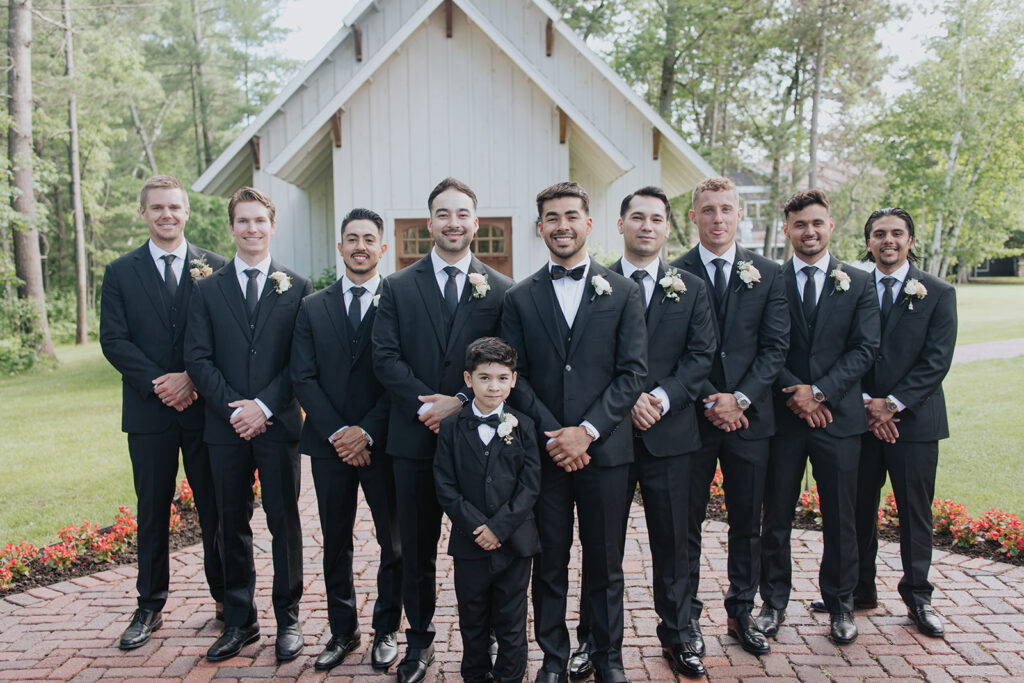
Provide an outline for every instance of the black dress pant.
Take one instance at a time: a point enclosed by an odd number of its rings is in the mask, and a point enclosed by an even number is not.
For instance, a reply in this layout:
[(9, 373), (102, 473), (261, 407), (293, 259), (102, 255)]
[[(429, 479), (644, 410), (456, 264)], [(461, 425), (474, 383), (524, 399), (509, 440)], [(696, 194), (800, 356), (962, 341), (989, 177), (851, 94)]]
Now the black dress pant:
[(440, 535), (442, 510), (436, 498), (432, 459), (392, 458), (401, 544), (402, 568), (402, 598), (409, 626), (406, 632), (409, 649), (424, 649), (433, 643), (435, 631), (432, 621), (436, 604), (436, 553)]
[(717, 464), (721, 465), (726, 508), (728, 512), (728, 548), (727, 571), (729, 586), (724, 601), (727, 614), (733, 618), (752, 609), (757, 591), (761, 553), (761, 514), (769, 457), (769, 439), (744, 440), (736, 432), (724, 433), (701, 416), (699, 426), (703, 446), (691, 455), (688, 533), (689, 590), (691, 597), (691, 618), (699, 618), (704, 605), (698, 596), (702, 542), (702, 529)]
[(582, 598), (588, 605), (591, 617), (594, 666), (604, 671), (623, 668), (621, 651), (623, 635), (623, 586), (622, 559), (625, 503), (629, 495), (629, 465), (610, 467), (589, 466), (570, 474), (545, 461), (542, 465), (541, 492), (535, 509), (542, 553), (533, 562), (533, 594), (535, 637), (544, 654), (543, 671), (564, 675), (570, 654), (569, 632), (566, 623), (569, 557), (573, 539), (573, 508), (577, 511), (582, 549), (584, 571), (587, 575), (587, 595)]
[(383, 452), (373, 452), (369, 466), (354, 467), (337, 458), (311, 457), (311, 470), (316, 491), (324, 546), (323, 557), (328, 617), (332, 635), (339, 637), (356, 631), (359, 627), (352, 570), (353, 558), (353, 533), (360, 485), (371, 512), (380, 553), (377, 575), (377, 596), (374, 606), (372, 626), (376, 633), (389, 633), (399, 630), (402, 610), (402, 579), (401, 554), (391, 457)]
[(204, 553), (204, 571), (213, 600), (222, 603), (224, 596), (223, 566), (218, 513), (208, 451), (200, 430), (183, 430), (176, 425), (159, 433), (128, 433), (128, 443), (137, 500), (138, 546), (138, 571), (137, 586), (139, 608), (161, 611), (166, 601), (169, 584), (169, 530), (170, 508), (175, 490), (180, 450), (186, 476), (192, 489), (200, 523)]
[(877, 517), (881, 490), (888, 472), (898, 509), (901, 557), (903, 573), (897, 589), (907, 606), (912, 609), (931, 603), (932, 586), (928, 579), (931, 562), (933, 529), (932, 510), (938, 454), (938, 442), (899, 442), (889, 445), (868, 433), (863, 435), (859, 466), (856, 521), (859, 556), (859, 572), (855, 596), (864, 599), (875, 598), (876, 557), (878, 548)]
[(819, 588), (826, 607), (832, 613), (852, 611), (858, 570), (855, 511), (861, 436), (835, 437), (818, 428), (813, 429), (800, 425), (778, 433), (771, 441), (771, 458), (769, 464), (764, 509), (760, 592), (765, 603), (777, 609), (784, 609), (788, 603), (792, 586), (791, 541), (792, 525), (807, 461), (809, 457), (819, 496), (823, 531), (823, 550), (819, 573)]
[(250, 524), (254, 502), (253, 491), (254, 471), (258, 469), (262, 490), (262, 504), (271, 536), (274, 573), (272, 588), (272, 599), (278, 628), (298, 623), (298, 608), (302, 590), (303, 565), (302, 551), (303, 541), (297, 502), (300, 484), (300, 468), (297, 442), (277, 442), (257, 437), (249, 441), (240, 441), (235, 444), (210, 444), (209, 448), (221, 520), (225, 563), (225, 626), (242, 626), (255, 622), (257, 616), (253, 600), (255, 588), (255, 570), (253, 554), (253, 537)]
[[(517, 558), (497, 563), (492, 562), (492, 558), (472, 559), (454, 558), (454, 583), (458, 604), (459, 626), (463, 643), (462, 678), (468, 682), (481, 682), (493, 679), (496, 683), (507, 682), (521, 683), (526, 672), (528, 649), (526, 629), (527, 613), (527, 591), (529, 586), (532, 558)], [(498, 644), (498, 653), (493, 668), (489, 654), (490, 635), (493, 631)]]

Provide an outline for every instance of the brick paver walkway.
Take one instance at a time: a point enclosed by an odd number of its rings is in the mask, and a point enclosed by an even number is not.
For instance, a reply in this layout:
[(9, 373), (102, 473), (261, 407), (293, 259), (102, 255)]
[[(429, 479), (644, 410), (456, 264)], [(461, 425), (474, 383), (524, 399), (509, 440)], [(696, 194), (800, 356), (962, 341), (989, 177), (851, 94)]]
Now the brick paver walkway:
[[(794, 593), (785, 624), (771, 655), (758, 659), (744, 652), (725, 633), (725, 524), (706, 523), (701, 594), (710, 608), (703, 621), (708, 653), (704, 661), (712, 681), (772, 677), (806, 681), (891, 679), (974, 680), (1008, 677), (1024, 680), (1024, 568), (937, 552), (931, 576), (937, 588), (934, 605), (947, 624), (946, 640), (927, 639), (911, 627), (895, 588), (900, 574), (897, 545), (886, 542), (880, 550), (880, 608), (855, 614), (861, 636), (854, 644), (840, 648), (827, 640), (827, 616), (809, 612), (806, 605), (817, 595), (816, 580), (821, 533), (796, 530), (793, 541)], [(270, 546), (262, 512), (257, 510), (257, 600), (263, 628), (263, 638), (230, 661), (210, 665), (202, 656), (221, 630), (203, 584), (198, 545), (173, 554), (171, 594), (164, 615), (164, 626), (146, 646), (125, 654), (114, 645), (134, 606), (135, 568), (125, 567), (0, 599), (0, 680), (43, 678), (70, 680), (145, 679), (204, 681), (215, 679), (319, 680), (328, 676), (311, 667), (328, 636), (321, 565), (321, 541), (308, 463), (304, 463), (301, 505), (307, 537), (305, 547), (306, 591), (301, 604), (306, 648), (296, 660), (278, 666), (273, 653), (274, 622), (270, 602)], [(651, 564), (642, 509), (634, 505), (626, 552), (625, 664), (631, 680), (674, 680), (658, 644), (650, 587)], [(356, 533), (355, 567), (364, 644), (329, 676), (348, 681), (395, 680), (375, 672), (368, 664), (369, 627), (377, 549), (368, 512), (362, 506)], [(461, 642), (458, 631), (450, 558), (442, 553), (437, 561), (441, 577), (436, 618), (436, 660), (427, 681), (457, 681)], [(540, 650), (531, 645), (530, 679), (539, 668)], [(572, 605), (579, 587), (574, 582)]]

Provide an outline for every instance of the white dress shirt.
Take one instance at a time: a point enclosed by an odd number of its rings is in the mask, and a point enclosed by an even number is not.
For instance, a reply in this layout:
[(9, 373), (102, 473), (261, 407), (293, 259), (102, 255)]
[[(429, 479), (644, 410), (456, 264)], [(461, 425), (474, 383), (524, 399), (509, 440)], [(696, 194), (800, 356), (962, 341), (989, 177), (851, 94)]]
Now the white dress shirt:
[(344, 304), (346, 313), (351, 305), (353, 294), (351, 291), (352, 287), (361, 286), (366, 290), (360, 298), (360, 321), (364, 318), (372, 303), (375, 296), (381, 280), (379, 274), (376, 274), (361, 285), (357, 285), (350, 280), (346, 275), (342, 275), (342, 284)]
[[(481, 423), (477, 428), (477, 432), (479, 437), (485, 446), (489, 444), (496, 433), (496, 429), (486, 424)], [(494, 410), (484, 414), (477, 406), (474, 399), (472, 406), (473, 413), (478, 417), (483, 418), (493, 415), (500, 415), (504, 407), (504, 402)]]
[[(258, 294), (261, 296), (268, 277), (271, 258), (269, 255), (261, 262), (253, 266), (246, 263), (236, 254), (233, 260), (237, 280), (241, 289), (243, 302), (245, 300), (247, 287), (249, 278), (245, 270), (251, 268), (256, 268), (260, 271), (256, 278)], [(269, 407), (258, 398), (254, 398), (254, 400), (264, 413), (268, 421), (273, 415)], [(232, 413), (231, 418), (243, 409), (239, 407)]]
[[(894, 304), (902, 289), (909, 272), (910, 265), (908, 260), (898, 269), (890, 275), (896, 280), (892, 287), (892, 298)], [(881, 281), (887, 275), (878, 270), (877, 265), (874, 269), (874, 274), (876, 285), (876, 291), (880, 308), (882, 303), (882, 297), (884, 296), (885, 288)], [(891, 393), (888, 397), (896, 404), (899, 411), (903, 411), (907, 406)], [(867, 393), (862, 394), (864, 400), (868, 400), (871, 398)]]
[(187, 255), (187, 242), (183, 239), (179, 245), (173, 251), (166, 251), (157, 245), (151, 240), (149, 240), (149, 251), (153, 259), (160, 277), (163, 281), (165, 270), (165, 263), (162, 257), (168, 254), (176, 256), (171, 265), (176, 281), (180, 283), (182, 273)]
[[(573, 268), (584, 267), (584, 275), (579, 281), (567, 276), (557, 280), (553, 280), (552, 284), (556, 299), (568, 326), (572, 327), (590, 278), (590, 258), (588, 253), (582, 261), (576, 264)], [(550, 272), (555, 263), (549, 259), (548, 268)]]
[[(643, 269), (646, 273), (642, 283), (644, 289), (646, 302), (649, 307), (653, 298), (656, 284), (658, 279), (658, 272), (661, 258), (656, 258)], [(659, 408), (663, 417), (670, 409), (670, 400), (665, 390), (661, 386), (657, 386), (649, 393), (660, 400)], [(621, 264), (624, 276), (631, 279), (634, 272), (640, 269), (623, 257)]]
[(437, 283), (439, 287), (442, 298), (444, 297), (444, 289), (448, 279), (448, 275), (444, 268), (453, 265), (461, 271), (456, 276), (456, 283), (458, 299), (457, 300), (461, 301), (462, 294), (467, 278), (468, 269), (470, 266), (472, 258), (472, 253), (467, 253), (464, 257), (454, 264), (449, 264), (437, 254), (436, 248), (432, 248), (430, 254), (431, 261)]
[(731, 276), (731, 271), (736, 258), (736, 243), (734, 241), (726, 252), (721, 255), (716, 254), (705, 248), (702, 244), (698, 244), (698, 252), (708, 274), (713, 290), (715, 281), (716, 271), (716, 267), (712, 260), (719, 258), (723, 259), (727, 262), (724, 268), (724, 273), (727, 287)]
[(803, 300), (803, 293), (807, 280), (807, 276), (801, 271), (805, 267), (811, 265), (817, 269), (814, 274), (816, 289), (816, 303), (819, 302), (823, 291), (827, 274), (827, 269), (831, 259), (829, 253), (825, 252), (822, 256), (816, 263), (812, 264), (807, 263), (794, 254), (793, 259), (793, 265), (795, 270), (797, 286), (801, 301)]

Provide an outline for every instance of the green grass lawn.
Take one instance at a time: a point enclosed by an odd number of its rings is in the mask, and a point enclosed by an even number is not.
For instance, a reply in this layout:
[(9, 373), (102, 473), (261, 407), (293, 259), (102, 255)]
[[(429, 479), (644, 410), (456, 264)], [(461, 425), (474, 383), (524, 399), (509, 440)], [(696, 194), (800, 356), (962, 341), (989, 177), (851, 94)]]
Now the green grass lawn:
[(957, 286), (958, 333), (957, 344), (965, 344), (1024, 337), (1024, 278), (1012, 278), (1000, 284), (967, 284)]

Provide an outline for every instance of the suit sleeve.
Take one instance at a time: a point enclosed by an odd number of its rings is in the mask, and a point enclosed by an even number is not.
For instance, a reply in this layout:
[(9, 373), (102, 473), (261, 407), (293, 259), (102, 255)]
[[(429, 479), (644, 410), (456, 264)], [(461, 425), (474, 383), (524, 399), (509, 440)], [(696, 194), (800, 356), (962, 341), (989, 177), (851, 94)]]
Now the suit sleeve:
[[(488, 527), (501, 542), (505, 542), (523, 523), (530, 516), (540, 492), (540, 459), (535, 429), (519, 427), (516, 431), (516, 436), (522, 439), (525, 456), (522, 469), (519, 474), (516, 486), (511, 497), (486, 523)], [(501, 438), (495, 435), (494, 439)]]
[[(308, 424), (317, 428), (317, 435), (325, 440), (345, 423), (320, 385), (315, 346), (313, 339), (307, 304), (308, 300), (302, 301), (296, 319), (291, 348), (290, 368), (292, 384), (296, 395), (304, 410), (313, 418)], [(320, 429), (331, 430), (324, 433)]]
[(957, 332), (957, 319), (955, 290), (951, 287), (941, 294), (932, 315), (923, 345), (915, 363), (911, 368), (895, 385), (890, 393), (901, 401), (907, 408), (912, 410), (918, 407), (938, 389), (951, 366)]
[(698, 282), (698, 287), (690, 317), (686, 348), (679, 358), (672, 374), (657, 381), (654, 385), (663, 387), (669, 398), (670, 411), (674, 412), (686, 408), (697, 399), (711, 369), (717, 342), (713, 319), (707, 299), (703, 282)]
[(747, 372), (738, 384), (736, 389), (748, 397), (752, 402), (769, 393), (774, 382), (784, 367), (789, 346), (791, 320), (788, 303), (786, 299), (784, 280), (780, 268), (775, 274), (761, 318), (758, 334), (758, 348), (757, 353)]
[[(253, 398), (261, 401), (270, 408), (273, 414), (278, 414), (286, 409), (291, 401), (294, 393), (291, 378), (290, 363), (290, 359), (266, 386), (259, 390)], [(303, 278), (304, 287), (299, 297), (304, 298), (312, 293), (312, 286), (310, 281)]]
[(461, 494), (456, 472), (454, 447), (457, 419), (453, 417), (443, 422), (440, 427), (433, 467), (436, 494), (439, 504), (452, 521), (453, 526), (467, 536), (473, 539), (473, 531), (479, 526), (487, 523), (487, 518)]
[(869, 370), (874, 362), (880, 342), (880, 318), (879, 307), (873, 287), (866, 286), (867, 278), (865, 278), (857, 302), (857, 306), (846, 343), (845, 351), (825, 375), (814, 382), (830, 402), (834, 403), (847, 394)]
[(563, 427), (547, 407), (540, 401), (529, 382), (530, 362), (526, 344), (526, 336), (522, 324), (522, 319), (513, 297), (506, 293), (502, 310), (501, 325), (501, 335), (515, 350), (518, 358), (516, 385), (511, 394), (511, 398), (516, 408), (530, 417), (540, 431), (553, 431)]
[(165, 370), (152, 361), (133, 341), (129, 330), (123, 295), (116, 271), (109, 264), (105, 270), (101, 292), (100, 342), (103, 354), (115, 369), (122, 374), (125, 381), (144, 397), (153, 392), (152, 380), (164, 374)]
[(207, 406), (212, 407), (224, 420), (229, 420), (232, 410), (227, 407), (229, 403), (245, 398), (227, 383), (223, 375), (214, 363), (214, 342), (210, 316), (202, 288), (194, 283), (185, 338), (184, 357), (187, 370), (199, 393), (205, 398)]
[(617, 330), (614, 377), (596, 401), (584, 411), (583, 419), (590, 422), (599, 432), (602, 440), (606, 439), (623, 420), (627, 418), (643, 388), (647, 373), (647, 337), (643, 307), (639, 287), (629, 287), (627, 293), (627, 299), (622, 310)]
[[(378, 307), (372, 329), (372, 342), (374, 369), (379, 380), (392, 395), (392, 400), (400, 404), (402, 410), (414, 415), (421, 405), (416, 396), (427, 395), (436, 393), (422, 381), (416, 377), (412, 369), (402, 356), (396, 296), (391, 281), (386, 277), (382, 283), (382, 288)], [(424, 334), (429, 333), (429, 329), (423, 329)]]

